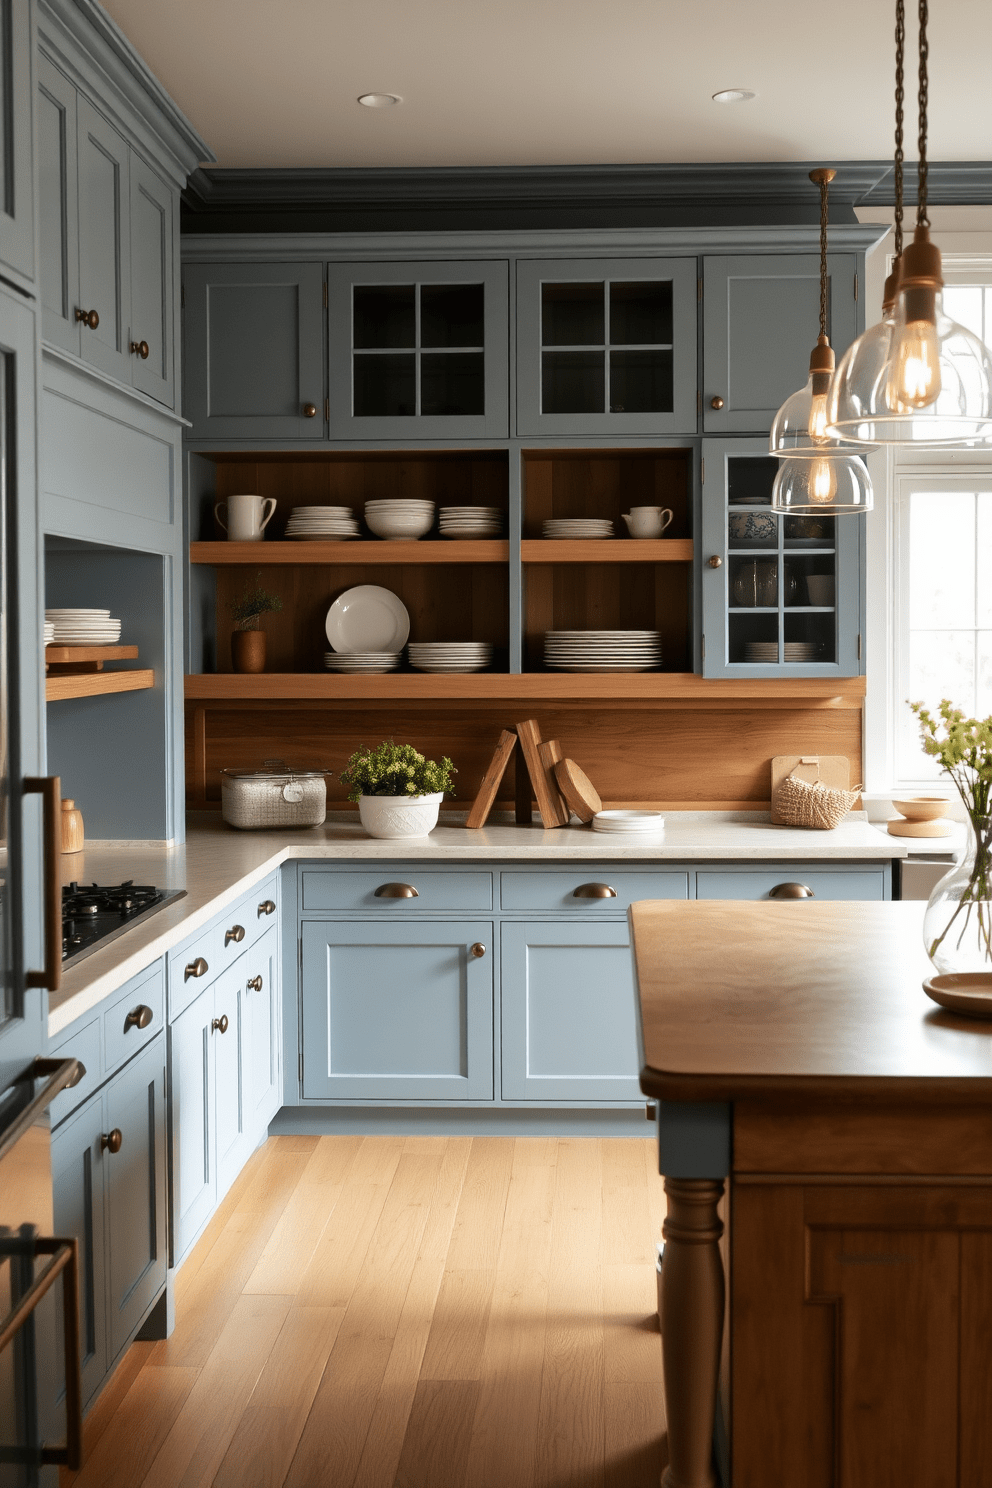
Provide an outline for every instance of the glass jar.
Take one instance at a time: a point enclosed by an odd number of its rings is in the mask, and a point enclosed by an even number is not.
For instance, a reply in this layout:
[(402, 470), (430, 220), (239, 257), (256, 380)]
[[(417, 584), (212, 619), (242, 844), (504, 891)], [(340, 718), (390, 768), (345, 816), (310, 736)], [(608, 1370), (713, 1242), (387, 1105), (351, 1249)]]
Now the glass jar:
[(963, 856), (932, 890), (924, 917), (924, 942), (927, 953), (939, 973), (970, 972), (992, 972), (992, 817), (977, 816), (968, 818), (968, 834)]

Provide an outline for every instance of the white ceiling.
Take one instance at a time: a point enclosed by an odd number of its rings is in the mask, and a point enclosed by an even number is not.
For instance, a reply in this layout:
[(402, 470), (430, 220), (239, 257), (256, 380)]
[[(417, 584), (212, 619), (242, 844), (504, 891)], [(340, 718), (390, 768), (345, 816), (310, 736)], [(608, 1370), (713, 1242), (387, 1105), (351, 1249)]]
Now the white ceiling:
[[(893, 153), (893, 0), (833, 0), (832, 5), (784, 0), (438, 0), (104, 0), (104, 5), (225, 166), (435, 166), (879, 159)], [(942, 0), (931, 7), (930, 154), (935, 160), (992, 159), (992, 68), (988, 0)], [(907, 65), (907, 159), (916, 157), (915, 57)], [(753, 89), (758, 97), (746, 105), (717, 105), (710, 94), (735, 85)], [(404, 101), (392, 109), (360, 108), (355, 99), (364, 92), (396, 92)], [(915, 48), (916, 25), (909, 21), (910, 45)]]

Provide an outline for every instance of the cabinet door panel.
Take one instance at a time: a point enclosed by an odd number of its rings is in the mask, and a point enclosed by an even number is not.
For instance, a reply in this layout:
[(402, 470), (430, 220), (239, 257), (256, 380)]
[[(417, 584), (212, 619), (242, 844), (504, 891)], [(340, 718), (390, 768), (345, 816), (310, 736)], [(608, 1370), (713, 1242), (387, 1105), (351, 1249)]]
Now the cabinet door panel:
[(78, 258), (78, 211), (76, 157), (76, 91), (70, 82), (45, 57), (39, 57), (38, 122), (39, 240), (43, 339), (78, 355), (80, 347), (80, 328), (73, 314), (79, 302)]
[[(706, 433), (767, 430), (781, 402), (807, 381), (810, 350), (816, 342), (819, 320), (819, 258), (815, 255), (714, 256), (704, 260), (703, 363), (703, 422)], [(838, 358), (857, 334), (857, 305), (854, 295), (856, 257), (852, 253), (828, 255), (829, 290), (828, 333)], [(712, 408), (713, 397), (724, 399), (721, 409)]]
[(246, 1077), (249, 1105), (249, 1123), (252, 1142), (259, 1139), (266, 1133), (269, 1124), (281, 1104), (281, 1072), (279, 1026), (279, 1003), (277, 979), (277, 935), (274, 925), (245, 957), (244, 985), (249, 1035), (249, 1066)]
[(214, 1075), (211, 1023), (213, 1015), (213, 988), (209, 988), (171, 1024), (169, 1031), (172, 1162), (172, 1249), (174, 1263), (183, 1256), (213, 1210), (216, 1200), (216, 1181), (213, 1121)]
[(34, 279), (34, 197), (32, 175), (32, 142), (31, 73), (32, 57), (30, 7), (21, 0), (3, 0), (0, 4), (0, 210), (2, 262), (29, 279)]
[(502, 1096), (508, 1100), (638, 1100), (639, 1094), (634, 980), (627, 925), (615, 924), (502, 925)]
[[(335, 925), (310, 922), (303, 925), (303, 1092), (305, 1098), (436, 1099), (460, 1100), (491, 1099), (493, 1092), (492, 1046), (493, 922)], [(475, 958), (469, 948), (478, 941), (486, 947), (485, 955)]]
[[(185, 305), (184, 410), (192, 422), (194, 438), (285, 438), (311, 441), (324, 439), (323, 304), (321, 264), (192, 264), (184, 268)], [(308, 419), (302, 410), (307, 403), (316, 405), (317, 415)]]
[(173, 193), (133, 151), (130, 158), (130, 220), (131, 312), (128, 344), (146, 342), (150, 350), (147, 359), (131, 353), (132, 384), (170, 407), (174, 407), (172, 282), (173, 278)]
[(82, 310), (98, 312), (98, 328), (81, 328), (80, 349), (83, 359), (120, 381), (130, 383), (130, 355), (127, 339), (130, 304), (129, 228), (129, 154), (127, 144), (84, 98), (79, 97), (77, 143), (79, 207), (79, 291)]
[(250, 1071), (246, 1001), (246, 958), (242, 957), (217, 980), (214, 990), (214, 1011), (211, 1036), (214, 1048), (215, 1074), (215, 1131), (217, 1174), (217, 1202), (222, 1197), (250, 1154), (249, 1108), (250, 1098), (247, 1082)]
[[(104, 1378), (107, 1366), (104, 1185), (108, 1154), (101, 1151), (101, 1137), (104, 1131), (103, 1096), (97, 1094), (74, 1116), (65, 1122), (53, 1137), (51, 1149), (55, 1234), (76, 1237), (79, 1244), (80, 1289), (79, 1306), (83, 1402), (88, 1402)], [(64, 1386), (61, 1285), (55, 1288), (58, 1329), (56, 1397), (60, 1402), (64, 1397)]]
[(167, 1265), (166, 1208), (165, 1043), (160, 1037), (140, 1054), (106, 1087), (107, 1130), (120, 1129), (123, 1144), (117, 1154), (107, 1153), (105, 1166), (109, 1244), (108, 1289), (108, 1364), (112, 1362), (133, 1335), (164, 1283)]

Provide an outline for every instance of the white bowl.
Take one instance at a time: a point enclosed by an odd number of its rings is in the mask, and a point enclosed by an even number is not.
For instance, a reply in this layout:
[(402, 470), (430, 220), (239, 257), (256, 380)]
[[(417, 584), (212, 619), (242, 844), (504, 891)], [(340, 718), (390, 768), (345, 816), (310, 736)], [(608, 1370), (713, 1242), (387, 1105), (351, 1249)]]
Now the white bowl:
[(425, 513), (416, 517), (398, 517), (366, 511), (366, 522), (371, 531), (381, 538), (389, 540), (406, 540), (417, 539), (429, 532), (433, 524), (433, 514)]

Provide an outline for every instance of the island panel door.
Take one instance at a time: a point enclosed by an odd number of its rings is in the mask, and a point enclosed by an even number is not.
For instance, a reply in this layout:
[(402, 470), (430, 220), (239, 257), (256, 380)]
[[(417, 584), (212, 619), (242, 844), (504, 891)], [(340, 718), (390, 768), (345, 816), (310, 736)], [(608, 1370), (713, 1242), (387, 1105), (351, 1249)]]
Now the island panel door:
[(493, 922), (450, 922), (389, 924), (304, 922), (303, 929), (303, 1099), (381, 1099), (480, 1100), (493, 1098)]

